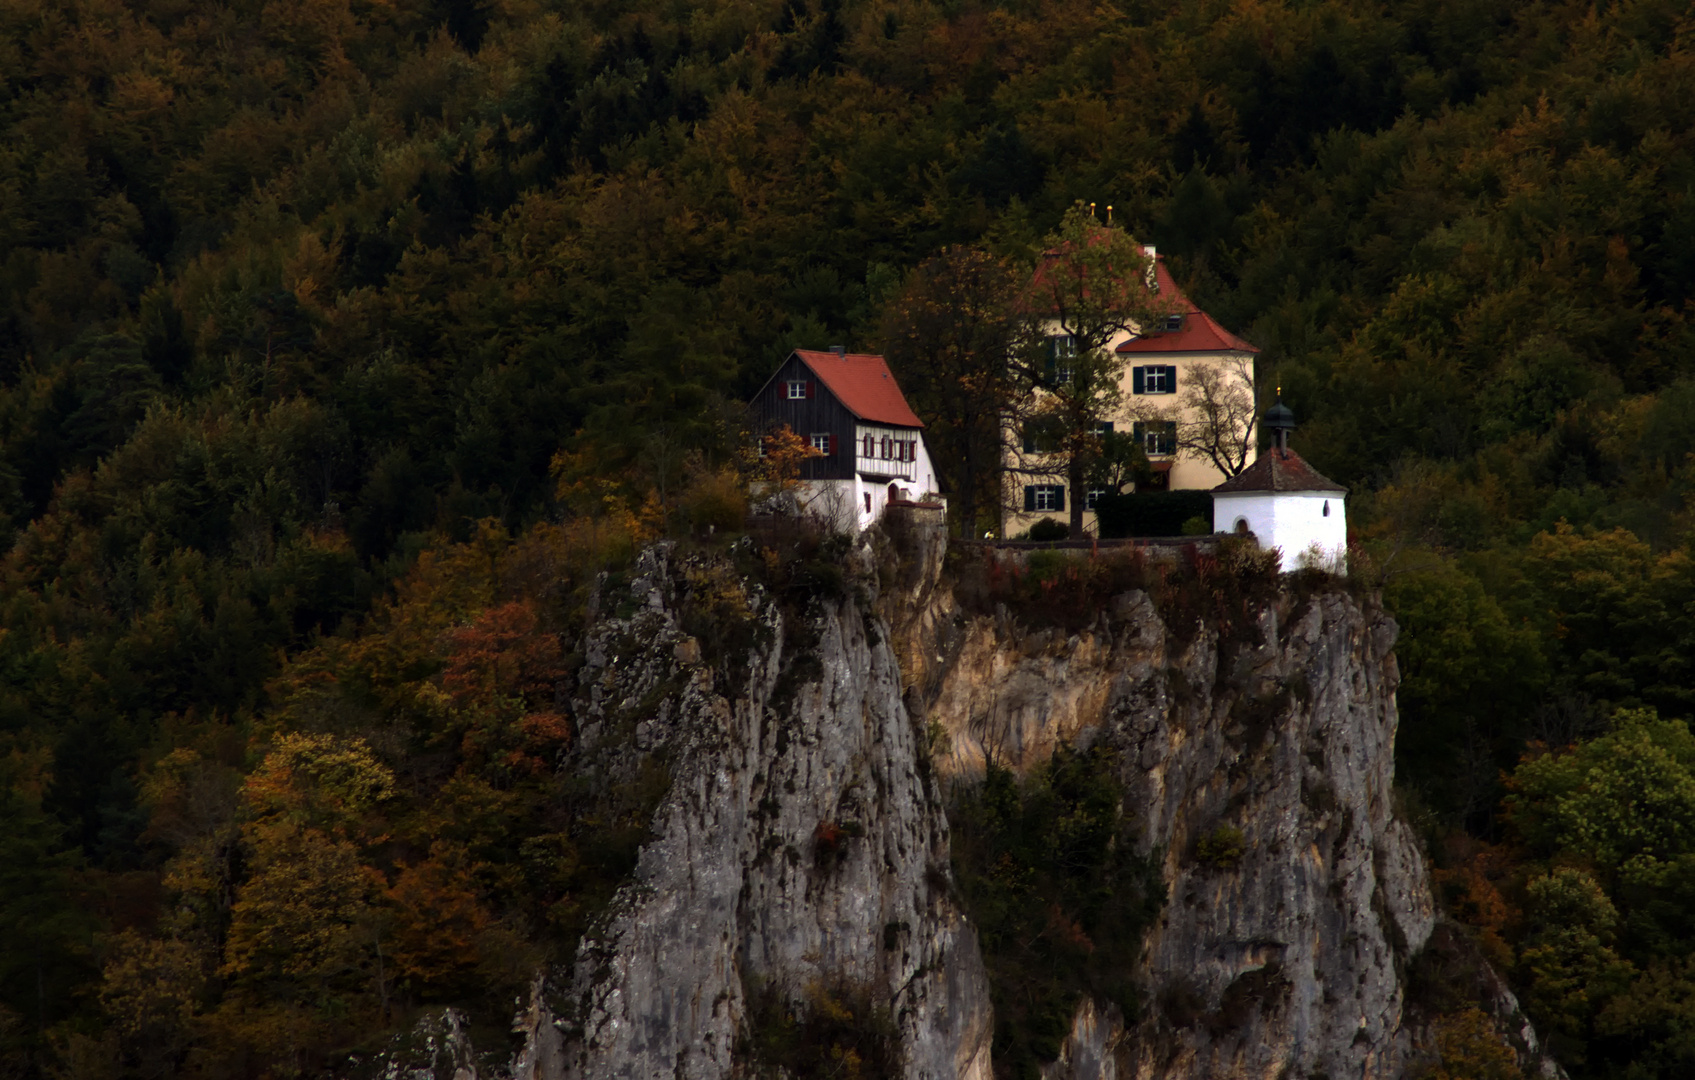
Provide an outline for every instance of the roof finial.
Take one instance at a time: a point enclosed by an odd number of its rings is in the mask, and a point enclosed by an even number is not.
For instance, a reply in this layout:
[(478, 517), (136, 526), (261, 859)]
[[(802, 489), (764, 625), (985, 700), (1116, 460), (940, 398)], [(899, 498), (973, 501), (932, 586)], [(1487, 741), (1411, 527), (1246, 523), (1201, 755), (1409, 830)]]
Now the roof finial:
[(1108, 204), (1106, 208), (1107, 212), (1107, 222), (1108, 226), (1112, 226), (1113, 210), (1113, 204)]
[(1096, 202), (1090, 202), (1089, 204), (1090, 214), (1093, 219), (1096, 215)]

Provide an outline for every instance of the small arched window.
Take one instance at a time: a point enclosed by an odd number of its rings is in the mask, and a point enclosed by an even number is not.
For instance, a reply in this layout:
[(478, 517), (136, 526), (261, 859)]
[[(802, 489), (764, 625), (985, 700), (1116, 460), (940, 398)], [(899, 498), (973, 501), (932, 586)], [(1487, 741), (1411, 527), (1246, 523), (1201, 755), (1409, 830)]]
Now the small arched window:
[(1245, 518), (1238, 518), (1234, 525), (1234, 531), (1238, 534), (1245, 535), (1250, 532), (1249, 524)]
[(1325, 500), (1322, 508), (1322, 516), (1328, 517), (1330, 514), (1330, 509), (1328, 500)]

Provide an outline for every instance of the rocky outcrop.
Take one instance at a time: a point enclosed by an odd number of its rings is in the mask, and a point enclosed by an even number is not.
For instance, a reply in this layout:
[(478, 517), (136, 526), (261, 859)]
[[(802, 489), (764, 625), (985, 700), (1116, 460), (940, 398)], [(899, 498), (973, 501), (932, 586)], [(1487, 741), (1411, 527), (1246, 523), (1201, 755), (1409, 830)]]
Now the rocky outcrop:
[(1401, 1076), (1418, 1060), (1403, 994), (1405, 966), (1432, 933), (1433, 905), (1418, 849), (1391, 806), (1396, 628), (1375, 601), (1314, 577), (1272, 588), (1232, 620), (1172, 621), (1156, 586), (1116, 589), (1055, 624), (1002, 604), (963, 601), (938, 523), (916, 516), (831, 556), (835, 567), (761, 587), (721, 556), (681, 558), (669, 545), (647, 551), (629, 584), (604, 583), (570, 707), (580, 729), (569, 767), (589, 785), (640, 785), (642, 771), (663, 770), (662, 791), (637, 868), (568, 968), (543, 974), (518, 1025), (526, 1044), (512, 1071), (522, 1080), (592, 1077), (719, 1077), (761, 1074), (759, 1018), (773, 999), (794, 1018), (820, 1009), (883, 1026), (898, 1074), (988, 1080), (993, 1020), (984, 963), (950, 877), (946, 786), (973, 782), (989, 759), (1026, 771), (1062, 744), (1110, 744), (1143, 855), (1157, 858), (1169, 898), (1147, 937), (1137, 976), (1143, 1008), (1127, 1019), (1115, 1003), (1081, 1000), (1048, 1078)]
[(871, 578), (861, 566), (858, 594), (825, 566), (785, 605), (713, 559), (679, 563), (668, 545), (644, 553), (633, 582), (599, 597), (604, 616), (587, 637), (573, 710), (581, 729), (570, 767), (602, 783), (619, 783), (645, 764), (661, 761), (671, 776), (637, 868), (572, 968), (540, 980), (526, 1018), (527, 1044), (515, 1071), (522, 1080), (574, 1077), (724, 1077), (732, 1074), (760, 1044), (749, 1038), (750, 994), (778, 995), (803, 1016), (809, 1008), (871, 1010), (861, 1021), (887, 1024), (905, 1077), (987, 1079), (991, 1010), (974, 934), (949, 896), (947, 817), (927, 765), (924, 737), (902, 703), (899, 671), (864, 587)]
[[(1075, 635), (1032, 634), (1008, 616), (971, 618), (929, 704), (929, 714), (947, 726), (949, 749), (940, 762), (954, 775), (970, 775), (991, 754), (1023, 768), (1051, 753), (1056, 743), (1106, 741), (1123, 751), (1125, 800), (1138, 813), (1143, 848), (1162, 853), (1169, 900), (1147, 942), (1143, 976), (1154, 1005), (1125, 1037), (1118, 1037), (1112, 1065), (1089, 1071), (1061, 1063), (1054, 1076), (1399, 1076), (1403, 1059), (1401, 969), (1430, 933), (1433, 915), (1428, 883), (1413, 839), (1391, 809), (1395, 669), (1393, 624), (1378, 608), (1331, 589), (1304, 601), (1286, 591), (1261, 614), (1256, 634), (1231, 648), (1206, 624), (1186, 643), (1171, 635), (1146, 593), (1122, 595), (1094, 631)], [(1113, 1034), (1080, 1015), (1071, 1056), (1096, 1062)]]

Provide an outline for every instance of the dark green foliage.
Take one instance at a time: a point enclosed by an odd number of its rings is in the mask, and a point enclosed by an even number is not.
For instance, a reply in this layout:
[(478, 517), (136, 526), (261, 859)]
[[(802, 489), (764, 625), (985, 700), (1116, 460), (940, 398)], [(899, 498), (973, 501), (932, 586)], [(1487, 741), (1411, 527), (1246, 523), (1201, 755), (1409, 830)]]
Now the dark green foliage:
[(805, 988), (804, 996), (796, 1000), (778, 985), (753, 979), (744, 980), (746, 1014), (735, 1054), (754, 1077), (838, 1077), (842, 1080), (883, 1080), (901, 1075), (898, 1030), (882, 996), (874, 987), (840, 983), (820, 983)]
[(1195, 857), (1198, 862), (1216, 869), (1227, 869), (1235, 866), (1240, 860), (1245, 851), (1243, 834), (1240, 829), (1222, 825), (1197, 839), (1195, 847)]
[[(1296, 448), (1350, 491), (1350, 529), (1371, 550), (1402, 636), (1400, 779), (1437, 824), (1508, 840), (1500, 780), (1529, 748), (1592, 741), (1618, 706), (1695, 715), (1691, 572), (1695, 122), (1684, 71), (1692, 16), (1677, 5), (1305, 4), (1217, 12), (1188, 5), (994, 4), (804, 0), (747, 5), (609, 4), (72, 4), (19, 0), (0, 11), (0, 733), (0, 760), (35, 763), (5, 781), (19, 844), (0, 910), (33, 912), (37, 892), (60, 905), (38, 936), (62, 961), (30, 1005), (9, 959), (0, 1024), (0, 1072), (71, 1075), (74, 1042), (106, 1029), (94, 960), (126, 928), (153, 933), (179, 906), (161, 884), (184, 827), (148, 793), (156, 763), (204, 738), (236, 775), (250, 734), (281, 724), (275, 688), (312, 649), (368, 639), (372, 609), (421, 557), (476, 538), (485, 517), (514, 530), (568, 520), (600, 566), (634, 542), (630, 518), (739, 530), (737, 498), (694, 483), (732, 466), (743, 444), (734, 410), (792, 345), (876, 348), (906, 271), (950, 245), (978, 245), (1016, 272), (968, 295), (999, 296), (1075, 199), (1108, 203), (1212, 315), (1258, 344), (1261, 390), (1279, 385), (1302, 419)], [(959, 593), (973, 610), (1009, 609), (1032, 626), (1078, 630), (1124, 589), (1148, 590), (1175, 631), (1250, 643), (1269, 576), (1195, 558), (1170, 569), (1068, 559), (964, 567)], [(1598, 1032), (1569, 1023), (1561, 1036), (1593, 1076), (1649, 1044), (1637, 1071), (1689, 1071), (1668, 1047), (1690, 979), (1669, 953)], [(964, 443), (936, 442), (956, 510), (995, 498), (993, 462), (995, 382), (966, 362), (911, 384)], [(823, 538), (769, 537), (739, 555), (799, 626), (809, 604), (849, 588)], [(687, 624), (726, 679), (759, 628), (708, 584)], [(350, 679), (314, 726), (404, 727), (386, 687)], [(1632, 920), (1679, 941), (1653, 882), (1613, 898)], [(609, 889), (639, 830), (585, 861), (571, 889)], [(576, 595), (585, 581), (534, 568), (521, 578), (536, 596)], [(439, 732), (407, 763), (427, 785), (452, 739)], [(253, 1076), (273, 1066), (224, 1047), (198, 1059)], [(492, 797), (504, 841), (536, 806)], [(121, 1068), (156, 1076), (169, 1067), (125, 1057)], [(399, 684), (439, 675), (425, 658)], [(992, 332), (969, 355), (996, 356)]]
[(1190, 519), (1199, 518), (1211, 523), (1213, 507), (1210, 493), (1203, 491), (1171, 491), (1134, 494), (1106, 494), (1097, 499), (1096, 508), (1101, 538), (1182, 536), (1188, 534), (1187, 524)]
[(1121, 804), (1120, 755), (1102, 746), (1080, 751), (1063, 747), (1021, 782), (1008, 770), (991, 762), (981, 785), (957, 791), (950, 811), (956, 880), (980, 935), (997, 1018), (994, 1052), (997, 1075), (1023, 1078), (1057, 1055), (1080, 996), (1119, 1006), (1129, 1020), (1137, 1016), (1141, 1001), (1131, 976), (1138, 962), (1143, 933), (1166, 900), (1156, 857), (1136, 854), (1134, 823)]
[(1047, 542), (1065, 540), (1069, 535), (1069, 529), (1067, 525), (1055, 519), (1049, 518), (1044, 518), (1032, 525), (1028, 531), (1028, 539), (1037, 542)]
[(14, 1023), (0, 1025), (0, 1062), (18, 1054), (41, 1060), (47, 1050), (42, 1037), (48, 1025), (73, 1007), (76, 990), (94, 971), (93, 919), (74, 899), (79, 854), (62, 848), (57, 823), (11, 786), (26, 777), (0, 775), (11, 783), (0, 789), (0, 925), (7, 929), (0, 939), (0, 1014)]

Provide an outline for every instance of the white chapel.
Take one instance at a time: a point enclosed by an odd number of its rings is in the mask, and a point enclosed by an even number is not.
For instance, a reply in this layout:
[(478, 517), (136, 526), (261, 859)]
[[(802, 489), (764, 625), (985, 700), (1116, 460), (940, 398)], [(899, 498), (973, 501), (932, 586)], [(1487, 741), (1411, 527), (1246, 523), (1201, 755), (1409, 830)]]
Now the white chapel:
[(1263, 416), (1262, 426), (1273, 435), (1273, 445), (1244, 471), (1212, 489), (1215, 532), (1252, 533), (1263, 547), (1280, 549), (1282, 571), (1289, 572), (1309, 563), (1338, 569), (1345, 567), (1347, 540), (1344, 487), (1321, 475), (1288, 446), (1289, 433), (1295, 428), (1294, 414), (1280, 399)]

